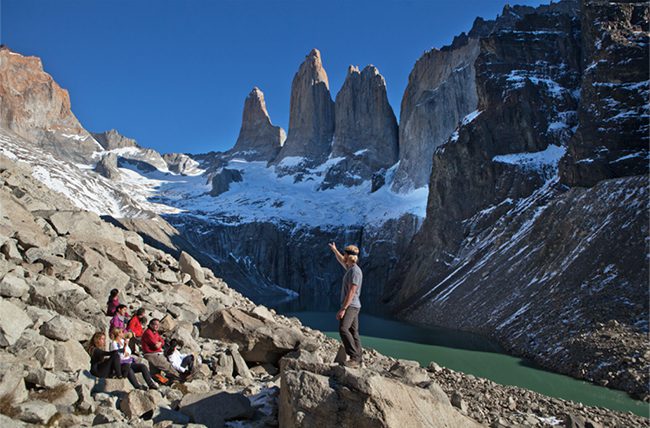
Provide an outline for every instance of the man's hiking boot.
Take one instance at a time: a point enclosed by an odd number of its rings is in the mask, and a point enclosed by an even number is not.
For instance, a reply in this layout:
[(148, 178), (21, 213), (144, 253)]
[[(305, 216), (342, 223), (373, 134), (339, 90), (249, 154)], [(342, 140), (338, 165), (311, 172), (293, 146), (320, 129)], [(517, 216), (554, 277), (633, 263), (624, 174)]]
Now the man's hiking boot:
[(351, 359), (342, 364), (346, 367), (351, 368), (359, 368), (361, 367), (361, 363), (357, 360)]

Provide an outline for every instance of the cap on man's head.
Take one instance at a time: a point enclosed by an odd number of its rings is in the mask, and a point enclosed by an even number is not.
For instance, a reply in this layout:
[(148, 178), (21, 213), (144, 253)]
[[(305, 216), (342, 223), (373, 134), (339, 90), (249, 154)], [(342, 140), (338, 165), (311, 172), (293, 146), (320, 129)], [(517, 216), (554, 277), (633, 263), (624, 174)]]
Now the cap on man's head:
[(344, 252), (349, 255), (353, 255), (358, 256), (359, 254), (359, 250), (357, 246), (353, 245), (349, 245), (345, 247)]

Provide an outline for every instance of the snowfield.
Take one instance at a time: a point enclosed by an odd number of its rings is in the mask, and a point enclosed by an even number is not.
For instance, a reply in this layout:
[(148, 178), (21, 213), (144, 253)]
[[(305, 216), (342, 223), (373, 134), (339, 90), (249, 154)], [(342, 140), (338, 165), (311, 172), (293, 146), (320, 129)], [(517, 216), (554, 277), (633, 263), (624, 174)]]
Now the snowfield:
[[(290, 222), (298, 226), (328, 228), (368, 224), (379, 225), (408, 213), (421, 217), (425, 216), (428, 188), (424, 187), (405, 194), (392, 193), (389, 184), (370, 194), (371, 184), (369, 180), (356, 187), (339, 186), (325, 190), (318, 190), (328, 169), (342, 159), (334, 158), (300, 176), (288, 175), (278, 175), (274, 167), (266, 167), (266, 162), (233, 159), (224, 168), (239, 170), (244, 178), (242, 182), (231, 183), (228, 191), (216, 197), (209, 196), (210, 187), (205, 176), (199, 177), (186, 177), (182, 180), (177, 179), (165, 181), (162, 177), (155, 177), (143, 172), (138, 182), (142, 186), (146, 186), (145, 180), (160, 180), (153, 200), (165, 205), (172, 206), (200, 217), (226, 224), (237, 224), (253, 222)], [(393, 166), (387, 178), (392, 180)]]
[[(0, 135), (0, 153), (13, 159), (26, 162), (33, 166), (33, 176), (54, 190), (67, 196), (79, 207), (99, 214), (117, 217), (139, 216), (151, 212), (170, 215), (184, 213), (216, 223), (232, 225), (253, 222), (273, 222), (292, 223), (297, 227), (329, 228), (364, 225), (377, 226), (408, 213), (424, 219), (429, 188), (425, 187), (403, 194), (392, 192), (390, 188), (396, 165), (387, 172), (387, 184), (371, 194), (371, 181), (366, 181), (355, 187), (338, 186), (325, 190), (319, 190), (328, 169), (340, 162), (344, 158), (330, 158), (323, 164), (296, 175), (281, 175), (281, 168), (267, 167), (265, 162), (251, 162), (240, 159), (232, 159), (223, 167), (239, 170), (244, 178), (242, 182), (230, 184), (229, 190), (216, 197), (210, 195), (211, 186), (208, 174), (197, 166), (189, 176), (172, 173), (166, 166), (159, 165), (163, 158), (151, 150), (132, 147), (97, 152), (92, 156), (95, 162), (111, 151), (120, 158), (120, 178), (109, 180), (93, 171), (95, 164), (75, 164), (59, 160), (28, 147), (29, 143), (16, 136), (2, 131)], [(281, 166), (299, 165), (303, 158), (287, 159)], [(149, 163), (153, 168), (140, 169), (142, 162)]]

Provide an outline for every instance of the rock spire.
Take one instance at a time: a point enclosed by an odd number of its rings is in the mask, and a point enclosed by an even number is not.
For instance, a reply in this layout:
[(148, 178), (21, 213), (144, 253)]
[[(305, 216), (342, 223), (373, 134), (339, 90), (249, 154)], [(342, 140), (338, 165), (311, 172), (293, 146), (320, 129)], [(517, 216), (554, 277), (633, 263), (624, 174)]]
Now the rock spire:
[(233, 155), (246, 158), (248, 160), (262, 160), (269, 161), (275, 158), (280, 150), (286, 138), (285, 132), (281, 127), (273, 125), (267, 110), (263, 93), (259, 88), (255, 87), (249, 94), (245, 100), (240, 131), (235, 147), (229, 152)]
[(332, 148), (332, 156), (349, 156), (363, 151), (369, 167), (374, 170), (391, 166), (398, 160), (398, 131), (396, 117), (388, 101), (385, 81), (375, 66), (369, 65), (360, 72), (357, 67), (350, 66), (345, 82), (336, 97), (335, 110), (336, 121), (334, 142)]
[(331, 98), (329, 87), (328, 78), (322, 63), (321, 54), (317, 49), (313, 49), (307, 56), (294, 77), (292, 84), (290, 107), (290, 116), (288, 136), (286, 141), (276, 160), (278, 162), (287, 157), (293, 156), (304, 157), (309, 164), (319, 164), (329, 156), (334, 129), (334, 103)]

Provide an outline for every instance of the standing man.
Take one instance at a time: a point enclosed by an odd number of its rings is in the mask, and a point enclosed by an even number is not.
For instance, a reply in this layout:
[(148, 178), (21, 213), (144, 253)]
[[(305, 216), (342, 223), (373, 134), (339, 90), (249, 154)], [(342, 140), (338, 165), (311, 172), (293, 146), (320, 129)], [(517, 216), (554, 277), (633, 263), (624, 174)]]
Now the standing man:
[(340, 322), (339, 326), (339, 330), (345, 351), (349, 358), (343, 365), (354, 368), (360, 366), (362, 361), (362, 349), (359, 337), (358, 329), (359, 325), (358, 316), (361, 308), (360, 297), (363, 275), (361, 270), (357, 264), (359, 253), (358, 247), (351, 245), (346, 246), (342, 255), (339, 251), (334, 243), (330, 243), (329, 246), (338, 261), (346, 271), (343, 278), (341, 290), (341, 306), (336, 316)]

